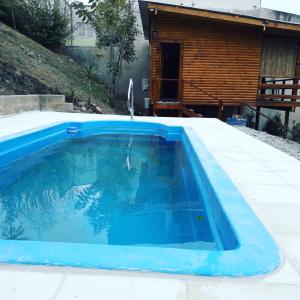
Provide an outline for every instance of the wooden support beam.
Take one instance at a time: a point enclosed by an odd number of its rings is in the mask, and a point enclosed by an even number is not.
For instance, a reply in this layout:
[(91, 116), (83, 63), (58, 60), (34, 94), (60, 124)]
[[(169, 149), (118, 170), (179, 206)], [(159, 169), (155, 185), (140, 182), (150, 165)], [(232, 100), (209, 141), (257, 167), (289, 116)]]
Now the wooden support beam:
[(300, 89), (300, 85), (298, 84), (270, 84), (266, 83), (264, 84), (260, 84), (259, 88), (262, 89)]
[(238, 107), (238, 113), (239, 115), (243, 115), (244, 111), (244, 105), (242, 102)]
[(256, 106), (261, 107), (265, 107), (269, 108), (276, 107), (300, 107), (300, 102), (282, 101), (257, 101), (256, 104)]
[(163, 102), (157, 102), (153, 104), (153, 105), (154, 110), (169, 110), (167, 109), (176, 110), (182, 110), (183, 106), (181, 103), (173, 102), (174, 103), (168, 102), (170, 103), (166, 102), (165, 103)]
[(287, 139), (288, 134), (289, 122), (289, 117), (290, 111), (288, 108), (285, 112), (285, 116), (284, 129), (284, 133), (283, 138), (286, 139)]
[(258, 130), (259, 130), (260, 113), (261, 109), (260, 106), (259, 108), (258, 106), (256, 110), (256, 114), (255, 129)]
[[(298, 94), (298, 89), (300, 88), (294, 88), (292, 91), (292, 95), (295, 96)], [(299, 80), (298, 78), (294, 78), (293, 80), (293, 84), (296, 85), (298, 85), (299, 81)], [(292, 111), (295, 112), (296, 108), (297, 107), (293, 107)]]
[(222, 120), (223, 116), (224, 107), (222, 101), (219, 102), (218, 111), (218, 119)]
[(300, 95), (288, 95), (272, 94), (265, 94), (263, 95), (257, 95), (257, 99), (263, 100), (266, 99), (288, 99), (295, 100), (300, 99)]

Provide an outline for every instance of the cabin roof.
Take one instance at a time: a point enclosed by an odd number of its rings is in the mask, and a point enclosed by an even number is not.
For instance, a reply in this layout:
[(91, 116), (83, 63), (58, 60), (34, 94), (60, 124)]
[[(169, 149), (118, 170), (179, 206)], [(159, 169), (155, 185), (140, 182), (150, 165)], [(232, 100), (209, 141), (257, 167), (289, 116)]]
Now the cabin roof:
[(166, 0), (139, 0), (139, 3), (145, 38), (148, 39), (149, 33), (149, 25), (148, 10), (157, 8), (159, 10), (171, 13), (201, 17), (216, 20), (234, 23), (238, 26), (243, 25), (261, 26), (263, 28), (269, 28), (273, 30), (292, 31), (300, 33), (300, 15), (293, 14), (264, 8), (254, 8), (249, 10), (223, 9), (215, 9), (207, 7), (205, 4), (192, 1)]

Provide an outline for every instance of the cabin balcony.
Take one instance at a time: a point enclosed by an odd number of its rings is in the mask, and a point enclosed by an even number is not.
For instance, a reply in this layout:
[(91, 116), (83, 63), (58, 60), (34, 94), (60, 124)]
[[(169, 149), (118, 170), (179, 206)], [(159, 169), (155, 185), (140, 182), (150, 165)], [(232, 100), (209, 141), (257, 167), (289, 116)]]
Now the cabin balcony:
[[(248, 98), (248, 101), (237, 100), (235, 95), (243, 93), (243, 88), (239, 89), (239, 85), (237, 84), (232, 87), (232, 94), (228, 96), (226, 100), (215, 95), (211, 91), (207, 91), (203, 86), (200, 80), (168, 79), (153, 79), (151, 82), (153, 94), (152, 95), (153, 112), (160, 110), (177, 110), (179, 114), (189, 106), (191, 105), (198, 106), (218, 106), (221, 108), (224, 106), (237, 106), (248, 105), (255, 106), (259, 108), (270, 108), (294, 112), (296, 107), (300, 107), (300, 77), (273, 79), (266, 80), (263, 76), (259, 82), (257, 95)], [(197, 100), (193, 101), (186, 99), (185, 90), (189, 89), (189, 94), (193, 88), (195, 95), (197, 92)]]
[(263, 77), (261, 80), (258, 91), (256, 106), (259, 107), (263, 107), (275, 109), (282, 109), (286, 110), (295, 111), (296, 107), (300, 107), (300, 78), (298, 77), (291, 78), (273, 79), (267, 80)]

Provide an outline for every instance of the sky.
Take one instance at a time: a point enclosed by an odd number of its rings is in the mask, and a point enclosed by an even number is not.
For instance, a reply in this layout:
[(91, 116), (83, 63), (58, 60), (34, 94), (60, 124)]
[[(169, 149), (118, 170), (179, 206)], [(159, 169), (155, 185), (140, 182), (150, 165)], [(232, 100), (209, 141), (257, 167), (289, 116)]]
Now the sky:
[[(288, 12), (300, 15), (300, 0), (261, 0), (262, 4), (262, 7), (268, 8), (276, 10)], [(83, 2), (88, 3), (88, 0), (82, 0)], [(242, 1), (244, 0), (240, 0)]]
[(269, 8), (276, 10), (288, 12), (300, 15), (300, 0), (262, 0), (262, 7)]

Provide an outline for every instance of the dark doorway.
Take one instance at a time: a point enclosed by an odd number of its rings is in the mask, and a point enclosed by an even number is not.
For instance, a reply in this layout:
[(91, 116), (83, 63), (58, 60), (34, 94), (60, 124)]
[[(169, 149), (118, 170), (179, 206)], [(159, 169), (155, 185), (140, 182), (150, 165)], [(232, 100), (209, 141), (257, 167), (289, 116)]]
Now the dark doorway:
[(179, 92), (180, 62), (180, 48), (181, 48), (179, 43), (161, 43), (161, 80), (160, 97), (162, 101), (177, 101)]

